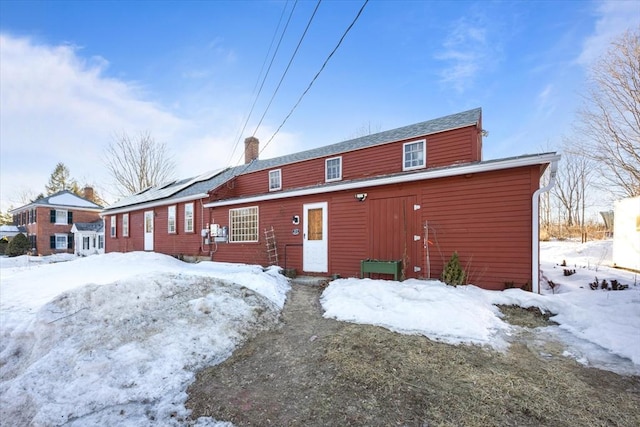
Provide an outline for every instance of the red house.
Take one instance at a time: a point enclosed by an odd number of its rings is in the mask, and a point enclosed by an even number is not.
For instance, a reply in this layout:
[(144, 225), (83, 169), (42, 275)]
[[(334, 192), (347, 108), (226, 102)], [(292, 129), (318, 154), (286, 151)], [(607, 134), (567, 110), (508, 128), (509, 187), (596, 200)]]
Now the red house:
[(199, 256), (218, 261), (281, 265), (300, 274), (353, 277), (369, 270), (388, 278), (438, 278), (453, 252), (457, 252), (466, 271), (469, 282), (488, 289), (502, 289), (513, 286), (537, 289), (538, 260), (537, 213), (540, 176), (551, 163), (555, 169), (559, 156), (554, 153), (537, 154), (482, 162), (482, 136), (481, 109), (474, 109), (448, 116), (273, 159), (258, 160), (259, 142), (254, 138), (245, 139), (245, 165), (153, 188), (121, 201), (103, 211), (106, 221), (106, 251), (153, 250), (173, 255)]
[(84, 190), (84, 198), (68, 190), (64, 190), (49, 196), (40, 198), (26, 205), (11, 210), (14, 225), (24, 227), (34, 255), (50, 255), (56, 253), (74, 253), (74, 236), (72, 232), (72, 225), (77, 222), (91, 222), (100, 220), (101, 206), (91, 201), (93, 189), (87, 186)]

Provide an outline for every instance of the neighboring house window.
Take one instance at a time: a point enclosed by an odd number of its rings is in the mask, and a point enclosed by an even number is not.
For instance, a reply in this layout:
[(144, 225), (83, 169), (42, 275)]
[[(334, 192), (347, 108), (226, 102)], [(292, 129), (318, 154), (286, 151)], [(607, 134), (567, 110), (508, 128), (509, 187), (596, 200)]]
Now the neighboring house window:
[(342, 171), (341, 162), (342, 158), (340, 156), (335, 158), (331, 158), (326, 160), (326, 179), (325, 177), (326, 182), (340, 180), (342, 179)]
[(176, 232), (176, 206), (174, 205), (168, 207), (168, 233), (173, 234), (177, 233)]
[(61, 250), (62, 249), (67, 249), (69, 245), (68, 239), (68, 235), (66, 234), (56, 234), (52, 236), (51, 237), (51, 249)]
[(55, 210), (51, 210), (50, 219), (52, 223), (59, 224), (63, 224), (65, 225), (73, 223), (73, 216), (72, 212), (68, 212), (67, 210), (57, 209)]
[(425, 152), (426, 145), (424, 140), (413, 142), (403, 144), (403, 170), (409, 170), (414, 169), (421, 168), (425, 167), (426, 151)]
[(114, 215), (110, 217), (110, 236), (113, 238), (117, 237), (116, 236), (116, 218), (118, 218)]
[(122, 233), (123, 237), (128, 237), (129, 235), (129, 215), (130, 214), (127, 213), (123, 214)]
[(104, 247), (104, 237), (103, 235), (99, 235), (98, 238), (98, 249), (103, 249)]
[(185, 204), (185, 222), (184, 229), (185, 227), (185, 232), (193, 232), (194, 228), (194, 207), (193, 203), (187, 203), (189, 204)]
[(275, 169), (277, 170), (273, 170), (269, 171), (269, 191), (272, 191), (281, 190), (282, 186), (281, 179), (281, 170), (279, 169)]
[(229, 238), (231, 242), (258, 242), (258, 206), (249, 207), (234, 209), (230, 209), (229, 214), (229, 221), (230, 227)]
[(82, 246), (83, 250), (87, 250), (90, 249), (90, 237), (86, 236), (88, 237), (83, 237), (83, 242)]

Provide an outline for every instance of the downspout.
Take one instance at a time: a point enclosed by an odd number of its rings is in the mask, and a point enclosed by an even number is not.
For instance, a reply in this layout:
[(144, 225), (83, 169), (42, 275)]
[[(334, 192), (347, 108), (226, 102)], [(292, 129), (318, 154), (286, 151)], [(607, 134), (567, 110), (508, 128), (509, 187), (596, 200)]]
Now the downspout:
[(546, 186), (535, 191), (532, 197), (532, 292), (538, 294), (540, 293), (540, 289), (539, 285), (540, 279), (539, 250), (539, 204), (540, 196), (542, 193), (550, 191), (555, 184), (556, 175), (559, 157), (551, 162), (550, 180)]

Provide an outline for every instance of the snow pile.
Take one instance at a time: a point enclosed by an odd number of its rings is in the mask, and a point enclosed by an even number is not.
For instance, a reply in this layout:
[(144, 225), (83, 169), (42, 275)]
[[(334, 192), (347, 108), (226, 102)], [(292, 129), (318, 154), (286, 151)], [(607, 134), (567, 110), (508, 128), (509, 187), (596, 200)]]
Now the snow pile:
[[(114, 254), (80, 258), (75, 261), (27, 268), (7, 264), (1, 271), (2, 350), (0, 354), (0, 419), (11, 420), (16, 425), (185, 425), (187, 389), (198, 369), (218, 363), (226, 359), (247, 334), (273, 324), (284, 302), (289, 286), (285, 278), (272, 269), (265, 272), (258, 266), (211, 263), (186, 264), (167, 256), (149, 253)], [(200, 419), (197, 425), (215, 424), (212, 419)]]
[(411, 334), (421, 334), (433, 339), (453, 344), (467, 343), (472, 344), (489, 344), (499, 348), (507, 344), (499, 336), (498, 332), (508, 330), (509, 326), (500, 319), (499, 309), (490, 302), (490, 293), (474, 286), (452, 287), (438, 281), (423, 281), (412, 279), (401, 282), (364, 279), (339, 279), (332, 282), (322, 295), (321, 301), (325, 311), (324, 317), (359, 323), (378, 325), (397, 332)]
[[(450, 287), (438, 281), (426, 281), (408, 280), (403, 282), (350, 279), (340, 279), (332, 282), (320, 298), (327, 317), (350, 322), (377, 325), (402, 333), (420, 334), (432, 339), (453, 344), (464, 343), (487, 345), (497, 349), (505, 348), (506, 338), (515, 328), (502, 321), (501, 314), (495, 305), (517, 305), (525, 308), (536, 307), (555, 314), (551, 319), (560, 325), (543, 328), (545, 334), (559, 337), (568, 347), (566, 354), (586, 364), (623, 373), (640, 374), (640, 286), (634, 273), (610, 268), (611, 240), (583, 244), (572, 242), (554, 242), (542, 244), (541, 256), (544, 275), (556, 285), (555, 289), (546, 288), (543, 296), (515, 289), (500, 292), (483, 290), (474, 286)], [(615, 280), (630, 285), (629, 289), (621, 291), (591, 290), (589, 284), (596, 275), (600, 279)], [(566, 277), (560, 264), (565, 261), (576, 273)]]

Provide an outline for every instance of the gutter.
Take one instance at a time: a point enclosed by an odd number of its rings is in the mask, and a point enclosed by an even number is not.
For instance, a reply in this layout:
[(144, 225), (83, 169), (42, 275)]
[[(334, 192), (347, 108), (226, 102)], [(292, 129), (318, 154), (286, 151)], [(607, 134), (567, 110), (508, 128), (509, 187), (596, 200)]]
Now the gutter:
[(558, 162), (561, 157), (557, 154), (551, 162), (550, 182), (545, 186), (535, 191), (532, 197), (532, 292), (538, 294), (540, 293), (540, 271), (539, 248), (539, 203), (540, 195), (551, 190), (555, 184)]

